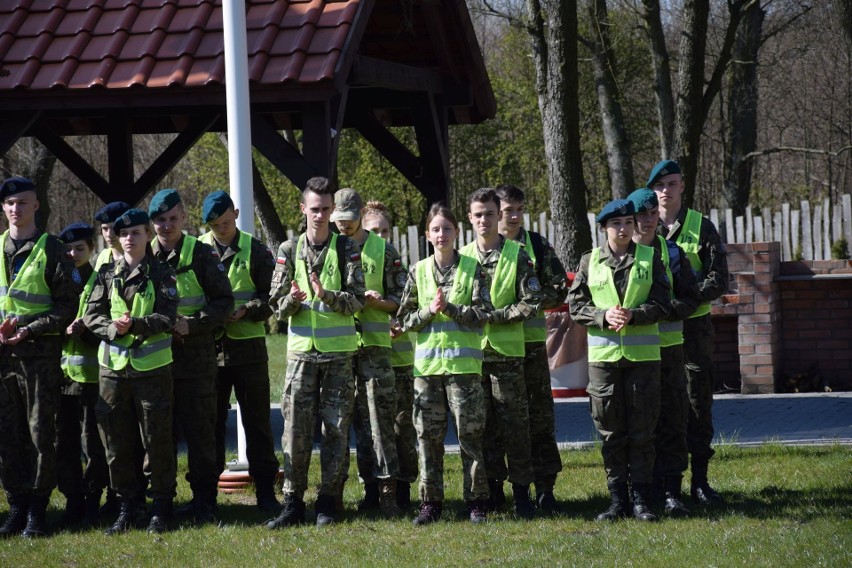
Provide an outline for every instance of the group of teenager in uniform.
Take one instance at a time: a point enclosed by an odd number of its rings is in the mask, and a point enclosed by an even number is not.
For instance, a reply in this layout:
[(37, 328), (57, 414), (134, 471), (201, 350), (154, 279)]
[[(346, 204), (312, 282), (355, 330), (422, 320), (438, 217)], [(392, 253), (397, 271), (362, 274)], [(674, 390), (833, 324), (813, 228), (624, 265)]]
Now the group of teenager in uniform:
[[(280, 245), (275, 255), (236, 224), (239, 213), (227, 193), (218, 190), (204, 197), (202, 219), (208, 229), (199, 239), (183, 232), (188, 218), (177, 190), (157, 191), (146, 211), (116, 201), (97, 211), (93, 224), (74, 222), (55, 237), (38, 229), (36, 187), (27, 178), (8, 178), (0, 188), (0, 197), (9, 228), (0, 238), (4, 253), (0, 261), (0, 478), (10, 506), (0, 536), (45, 536), (47, 503), (55, 486), (67, 498), (60, 528), (106, 526), (107, 535), (146, 525), (151, 533), (167, 532), (178, 518), (205, 525), (216, 521), (217, 482), (225, 464), (225, 428), (232, 391), (239, 405), (257, 506), (276, 515), (265, 523), (271, 530), (305, 523), (308, 474), (318, 422), (320, 475), (314, 507), (316, 525), (330, 525), (343, 510), (343, 489), (350, 467), (349, 432), (354, 431), (357, 472), (364, 489), (359, 511), (376, 510), (389, 519), (413, 513), (415, 526), (439, 521), (444, 499), (444, 443), (449, 419), (455, 423), (463, 471), (463, 494), (470, 522), (479, 523), (506, 506), (508, 480), (514, 515), (524, 519), (561, 512), (553, 490), (562, 465), (557, 443), (547, 355), (544, 311), (569, 303), (572, 318), (588, 329), (590, 412), (599, 434), (612, 504), (597, 519), (654, 521), (657, 503), (672, 517), (689, 514), (681, 495), (682, 476), (692, 455), (691, 498), (702, 505), (722, 502), (706, 479), (712, 440), (712, 331), (708, 303), (727, 289), (725, 250), (713, 224), (682, 204), (683, 183), (677, 163), (664, 160), (653, 169), (646, 188), (606, 205), (596, 218), (607, 241), (583, 257), (570, 290), (565, 269), (544, 237), (523, 227), (525, 193), (511, 184), (477, 190), (469, 195), (467, 217), (477, 238), (457, 251), (458, 219), (445, 204), (432, 204), (426, 218), (426, 239), (435, 253), (408, 268), (389, 240), (391, 220), (385, 206), (319, 176), (309, 180), (301, 195), (304, 232)], [(284, 419), (281, 463), (275, 455), (269, 417), (270, 394), (265, 322), (273, 315), (287, 326), (287, 360), (281, 409)], [(175, 509), (177, 435), (186, 443), (191, 500)], [(93, 260), (95, 231), (108, 246)], [(418, 480), (419, 507), (412, 509), (411, 485)], [(275, 495), (280, 466), (282, 503)]]

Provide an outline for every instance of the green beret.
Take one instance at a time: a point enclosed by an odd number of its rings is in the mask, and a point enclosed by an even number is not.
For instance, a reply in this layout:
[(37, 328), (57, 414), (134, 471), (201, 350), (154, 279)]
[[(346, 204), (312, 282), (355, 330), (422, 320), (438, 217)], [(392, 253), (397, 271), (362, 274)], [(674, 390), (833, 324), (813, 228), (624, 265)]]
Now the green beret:
[(130, 205), (122, 201), (115, 201), (107, 204), (96, 212), (94, 216), (95, 220), (101, 223), (113, 223), (118, 217), (131, 208)]
[(234, 204), (228, 193), (220, 190), (212, 193), (205, 197), (203, 202), (202, 219), (202, 223), (208, 223), (215, 220), (229, 209), (234, 207)]
[(124, 213), (115, 220), (113, 227), (114, 233), (119, 233), (121, 229), (126, 229), (138, 225), (149, 225), (149, 215), (144, 211), (135, 208), (131, 208)]
[(330, 217), (330, 221), (334, 222), (339, 220), (354, 221), (360, 219), (360, 213), (364, 206), (362, 199), (356, 190), (349, 188), (344, 188), (336, 192), (334, 198), (335, 207)]
[(636, 214), (637, 213), (644, 212), (658, 206), (658, 199), (656, 193), (652, 190), (648, 188), (641, 188), (635, 190), (626, 198), (633, 203)]
[(596, 223), (601, 224), (612, 218), (626, 216), (632, 216), (635, 212), (633, 203), (627, 199), (621, 199), (612, 201), (605, 205), (596, 218)]
[(151, 219), (170, 210), (182, 202), (178, 193), (175, 189), (163, 189), (155, 194), (150, 203), (148, 210), (148, 214)]
[(672, 160), (663, 160), (656, 164), (652, 170), (647, 183), (647, 187), (652, 188), (654, 183), (659, 179), (670, 174), (680, 174), (681, 170), (678, 163)]

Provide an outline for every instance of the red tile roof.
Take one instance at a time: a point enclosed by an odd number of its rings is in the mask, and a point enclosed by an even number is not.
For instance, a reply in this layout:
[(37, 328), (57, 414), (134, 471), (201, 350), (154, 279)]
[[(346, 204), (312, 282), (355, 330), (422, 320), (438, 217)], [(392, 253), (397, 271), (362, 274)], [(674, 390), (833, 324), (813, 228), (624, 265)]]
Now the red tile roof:
[[(30, 90), (150, 87), (196, 87), (225, 84), (221, 0), (0, 0), (0, 90), (23, 89)], [(359, 8), (366, 0), (247, 0), (248, 68), (250, 81), (262, 85), (278, 85), (285, 83), (314, 84), (333, 79), (343, 50)]]

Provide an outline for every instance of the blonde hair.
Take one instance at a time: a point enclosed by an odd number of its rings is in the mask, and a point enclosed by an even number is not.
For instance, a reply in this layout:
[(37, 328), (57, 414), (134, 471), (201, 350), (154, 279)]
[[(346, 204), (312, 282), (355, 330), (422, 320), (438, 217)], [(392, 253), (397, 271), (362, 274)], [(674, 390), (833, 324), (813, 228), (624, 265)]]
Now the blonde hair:
[(372, 200), (367, 202), (362, 211), (362, 219), (369, 215), (374, 215), (383, 216), (390, 226), (391, 222), (390, 213), (387, 207), (382, 201)]

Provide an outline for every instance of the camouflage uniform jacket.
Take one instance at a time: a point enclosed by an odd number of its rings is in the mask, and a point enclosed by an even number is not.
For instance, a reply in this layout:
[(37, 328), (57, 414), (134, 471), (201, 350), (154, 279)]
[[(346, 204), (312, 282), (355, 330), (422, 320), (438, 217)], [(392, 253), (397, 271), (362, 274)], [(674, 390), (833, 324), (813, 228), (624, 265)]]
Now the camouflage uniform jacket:
[[(302, 308), (302, 304), (290, 295), (291, 284), (295, 277), (295, 262), (306, 262), (308, 277), (313, 272), (320, 273), (323, 268), (331, 235), (328, 240), (320, 245), (310, 245), (306, 238), (298, 258), (294, 260), (298, 238), (286, 241), (280, 245), (277, 252), (269, 303), (275, 311), (279, 320), (286, 320)], [(355, 241), (339, 234), (336, 238), (344, 240), (343, 249), (344, 253), (341, 290), (324, 290), (322, 301), (338, 313), (346, 316), (353, 315), (365, 306), (365, 282), (361, 264), (360, 249)], [(288, 352), (288, 359), (318, 362), (324, 362), (351, 357), (349, 353), (323, 353), (313, 350), (309, 352)]]
[[(717, 230), (711, 221), (706, 218), (702, 217), (699, 235), (699, 248), (698, 255), (703, 265), (702, 271), (703, 277), (698, 281), (699, 297), (701, 303), (711, 302), (725, 293), (729, 287), (729, 275), (725, 247)], [(667, 230), (661, 223), (658, 227), (658, 232), (668, 240), (676, 242), (681, 232), (687, 213), (687, 207), (682, 207), (671, 227)], [(694, 271), (698, 267), (693, 267)]]
[[(270, 289), (275, 263), (270, 251), (262, 242), (252, 237), (250, 256), (250, 274), (255, 287), (257, 297), (241, 305), (234, 305), (235, 309), (245, 306), (246, 312), (243, 319), (247, 321), (264, 322), (274, 313), (269, 303)], [(219, 366), (236, 366), (269, 361), (265, 338), (233, 339), (226, 335), (217, 341), (218, 361)], [(236, 255), (240, 252), (239, 243), (240, 235), (238, 231), (231, 243), (223, 248), (215, 241), (226, 275)]]
[[(696, 310), (700, 303), (696, 279), (685, 252), (672, 241), (668, 241), (672, 280), (671, 284), (674, 296), (670, 302), (670, 311), (668, 319), (674, 321), (683, 320), (687, 318)], [(672, 247), (676, 247), (678, 252), (679, 260), (676, 264), (671, 261), (672, 257), (671, 251)], [(653, 244), (655, 251), (659, 252), (661, 245), (659, 239), (655, 237)]]
[[(482, 327), (490, 321), (493, 308), (490, 295), (489, 284), (481, 267), (477, 263), (470, 306), (448, 303), (444, 313), (457, 322), (470, 327)], [(398, 315), (403, 331), (419, 331), (429, 323), (434, 317), (428, 307), (419, 308), (415, 265), (410, 268)], [(456, 258), (454, 263), (442, 271), (434, 262), (434, 256), (430, 258), (433, 264), (437, 285), (448, 299), (453, 285), (459, 261), (459, 253), (455, 250)]]
[[(595, 306), (592, 301), (591, 292), (588, 286), (589, 264), (591, 252), (587, 252), (582, 256), (578, 270), (568, 295), (572, 319), (577, 323), (588, 327), (595, 326), (602, 330), (609, 328), (605, 318), (606, 310)], [(649, 295), (645, 302), (639, 306), (631, 309), (632, 317), (628, 325), (649, 325), (664, 319), (669, 315), (670, 295), (670, 288), (664, 267), (659, 252), (655, 250), (653, 264), (653, 281)], [(620, 262), (615, 259), (606, 243), (600, 250), (599, 261), (613, 271), (613, 281), (619, 297), (623, 300), (627, 287), (630, 272), (635, 260), (636, 244), (631, 242), (626, 256)]]
[[(544, 253), (543, 258), (536, 258), (535, 265), (535, 272), (541, 287), (542, 300), (540, 310), (554, 309), (563, 305), (568, 292), (568, 284), (566, 272), (564, 266), (557, 256), (553, 247), (542, 235), (530, 231), (530, 235), (537, 235), (541, 240)], [(515, 239), (526, 251), (526, 236), (527, 232), (522, 226)]]
[[(44, 271), (45, 281), (51, 290), (52, 308), (29, 324), (30, 333), (25, 340), (14, 346), (3, 346), (2, 354), (18, 357), (49, 356), (59, 357), (62, 342), (60, 334), (71, 322), (76, 314), (80, 295), (85, 283), (80, 274), (66, 253), (67, 247), (61, 240), (49, 234), (44, 247), (47, 259)], [(22, 244), (18, 250), (11, 237), (7, 237), (4, 251), (7, 282), (12, 282), (13, 267), (20, 268), (42, 235), (42, 231), (37, 231), (35, 235)]]
[[(100, 339), (106, 341), (115, 339), (118, 334), (111, 317), (110, 306), (111, 291), (117, 277), (123, 280), (124, 284), (121, 294), (128, 307), (132, 307), (133, 299), (137, 292), (146, 287), (149, 279), (153, 284), (155, 292), (155, 303), (151, 314), (143, 317), (135, 318), (129, 332), (143, 338), (163, 332), (170, 333), (176, 321), (178, 300), (174, 270), (168, 265), (148, 255), (131, 271), (122, 257), (113, 264), (104, 265), (99, 271), (87, 307), (83, 323)], [(137, 377), (158, 373), (157, 369), (150, 371), (137, 371), (130, 365), (118, 372), (109, 370), (108, 374), (128, 377)]]

